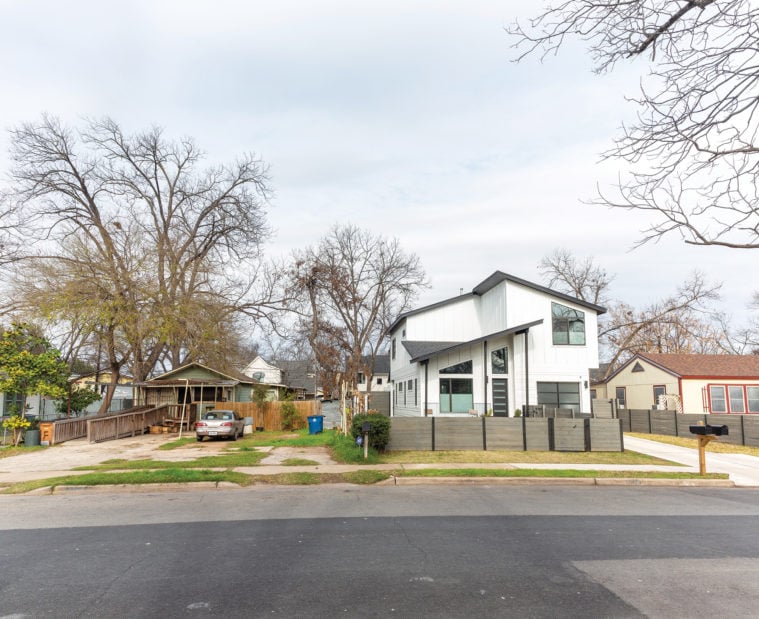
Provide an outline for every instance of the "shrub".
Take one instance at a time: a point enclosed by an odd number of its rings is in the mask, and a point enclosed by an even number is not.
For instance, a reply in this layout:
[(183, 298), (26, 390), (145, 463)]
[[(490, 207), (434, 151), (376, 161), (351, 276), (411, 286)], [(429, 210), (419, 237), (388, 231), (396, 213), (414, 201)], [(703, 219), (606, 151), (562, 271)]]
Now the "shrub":
[(369, 446), (381, 452), (385, 450), (390, 438), (390, 430), (391, 422), (390, 418), (373, 411), (369, 411), (366, 413), (358, 414), (353, 416), (352, 420), (351, 433), (354, 439), (363, 435), (362, 430), (362, 426), (364, 422), (368, 422), (372, 425), (369, 434)]
[(18, 446), (20, 442), (22, 432), (31, 426), (31, 422), (27, 419), (17, 414), (16, 414), (2, 421), (3, 427), (12, 431), (13, 435), (13, 440), (14, 446)]
[(282, 403), (281, 407), (282, 423), (283, 430), (289, 431), (294, 429), (299, 418), (296, 407), (292, 402), (287, 401)]

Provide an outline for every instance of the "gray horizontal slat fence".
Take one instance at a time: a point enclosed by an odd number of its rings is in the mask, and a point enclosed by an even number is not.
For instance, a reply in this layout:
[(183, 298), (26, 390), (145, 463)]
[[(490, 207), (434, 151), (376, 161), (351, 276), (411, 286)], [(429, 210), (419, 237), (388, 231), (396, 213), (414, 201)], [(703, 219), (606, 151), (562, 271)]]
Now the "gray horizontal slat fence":
[(650, 410), (650, 419), (651, 433), (672, 436), (676, 436), (677, 434), (676, 411), (660, 410)]
[(608, 400), (591, 399), (591, 408), (594, 418), (612, 418), (615, 416), (614, 411), (614, 401), (610, 399)]
[(481, 418), (470, 419), (464, 418), (435, 418), (435, 450), (483, 450), (483, 427)]
[(620, 452), (624, 450), (622, 427), (621, 423), (619, 419), (591, 419), (589, 422), (590, 434), (590, 451), (611, 451)]
[(487, 450), (501, 450), (518, 451), (524, 449), (521, 418), (513, 418), (485, 417), (487, 445)]
[(554, 451), (586, 451), (586, 420), (582, 419), (567, 419), (557, 418), (553, 420), (554, 428)]
[[(527, 450), (548, 451), (552, 449), (563, 451), (623, 451), (621, 421), (617, 419), (600, 419), (498, 418), (494, 417), (474, 418), (407, 417), (393, 418), (391, 422), (389, 451), (416, 450), (501, 450), (520, 451), (524, 449), (523, 427), (526, 431)], [(483, 428), (485, 432), (486, 442), (483, 446)]]
[(619, 409), (618, 412), (618, 417), (622, 423), (622, 427), (624, 432), (630, 432), (631, 430), (630, 413), (629, 409)]
[(390, 440), (388, 444), (388, 449), (392, 451), (421, 450), (432, 450), (432, 428), (433, 418), (427, 417), (393, 417), (391, 423)]
[(649, 419), (650, 411), (648, 410), (629, 410), (630, 420), (630, 431), (640, 433), (650, 433), (650, 417)]
[(528, 451), (550, 451), (550, 443), (548, 419), (534, 418), (525, 418), (526, 445)]
[(720, 436), (719, 441), (727, 443), (741, 445), (743, 444), (743, 426), (742, 422), (744, 415), (732, 414), (712, 414), (707, 417), (706, 422), (709, 425), (727, 425), (729, 429), (728, 436)]
[(759, 446), (759, 415), (746, 415), (743, 419), (743, 430), (744, 444), (748, 446)]

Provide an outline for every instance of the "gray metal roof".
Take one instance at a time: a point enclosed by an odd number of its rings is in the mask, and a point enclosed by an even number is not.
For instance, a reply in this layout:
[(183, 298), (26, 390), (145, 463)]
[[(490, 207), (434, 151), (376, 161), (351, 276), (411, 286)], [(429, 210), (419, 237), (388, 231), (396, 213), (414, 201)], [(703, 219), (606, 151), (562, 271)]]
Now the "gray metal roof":
[(542, 319), (526, 323), (511, 328), (496, 332), (472, 340), (461, 342), (446, 342), (404, 341), (402, 343), (411, 356), (411, 362), (423, 361), (443, 353), (452, 351), (461, 347), (473, 345), (487, 340), (528, 330), (528, 329), (543, 323)]

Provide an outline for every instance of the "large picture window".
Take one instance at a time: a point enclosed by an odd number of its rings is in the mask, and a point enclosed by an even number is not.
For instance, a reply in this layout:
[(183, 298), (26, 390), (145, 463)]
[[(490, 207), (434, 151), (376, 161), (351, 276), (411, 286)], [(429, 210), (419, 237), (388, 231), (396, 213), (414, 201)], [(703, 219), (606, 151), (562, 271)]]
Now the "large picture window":
[(571, 409), (576, 412), (580, 412), (580, 383), (550, 382), (537, 382), (538, 404), (551, 408), (560, 408)]
[(440, 413), (450, 413), (467, 412), (473, 408), (473, 393), (472, 386), (473, 382), (471, 378), (440, 378)]
[(585, 313), (557, 303), (552, 303), (552, 323), (553, 345), (585, 345), (586, 341), (585, 334)]

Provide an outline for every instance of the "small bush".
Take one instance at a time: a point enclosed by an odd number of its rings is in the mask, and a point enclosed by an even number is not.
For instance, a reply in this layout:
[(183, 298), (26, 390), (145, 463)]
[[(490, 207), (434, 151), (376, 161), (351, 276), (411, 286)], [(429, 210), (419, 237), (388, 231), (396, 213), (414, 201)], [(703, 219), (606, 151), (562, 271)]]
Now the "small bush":
[(362, 430), (362, 426), (364, 422), (368, 422), (372, 425), (369, 434), (369, 446), (380, 452), (384, 452), (390, 439), (390, 430), (391, 422), (390, 418), (375, 412), (371, 412), (354, 415), (352, 419), (351, 433), (354, 439), (363, 435)]
[(294, 429), (299, 418), (295, 405), (292, 402), (286, 401), (281, 404), (282, 426), (284, 430), (289, 431)]

